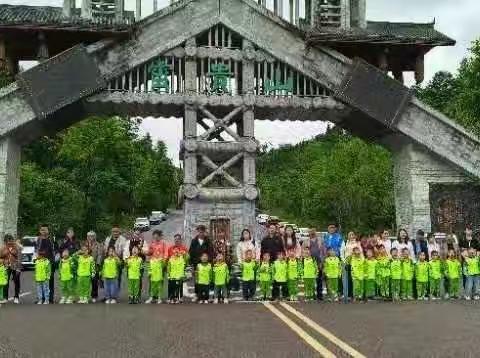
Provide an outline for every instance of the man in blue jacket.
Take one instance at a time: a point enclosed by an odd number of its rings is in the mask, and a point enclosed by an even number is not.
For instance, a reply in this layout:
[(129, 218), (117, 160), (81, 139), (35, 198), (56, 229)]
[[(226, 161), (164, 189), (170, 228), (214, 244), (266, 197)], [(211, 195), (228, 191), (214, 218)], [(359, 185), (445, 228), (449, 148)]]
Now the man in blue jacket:
[(343, 241), (343, 239), (342, 235), (338, 232), (338, 228), (337, 224), (330, 224), (327, 229), (328, 233), (324, 235), (324, 245), (326, 249), (326, 250), (333, 249), (338, 257), (340, 257), (340, 252)]

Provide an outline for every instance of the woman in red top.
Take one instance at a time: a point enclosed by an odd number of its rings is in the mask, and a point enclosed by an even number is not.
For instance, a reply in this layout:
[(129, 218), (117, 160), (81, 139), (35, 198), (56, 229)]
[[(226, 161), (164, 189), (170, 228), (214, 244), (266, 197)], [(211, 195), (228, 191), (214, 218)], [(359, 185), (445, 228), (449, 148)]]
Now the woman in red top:
[(168, 252), (168, 258), (169, 258), (174, 255), (175, 252), (179, 251), (181, 255), (185, 255), (188, 253), (188, 249), (182, 242), (182, 236), (179, 234), (175, 234), (174, 239), (174, 245), (169, 247)]
[(163, 232), (160, 230), (155, 230), (152, 234), (152, 240), (148, 248), (148, 256), (153, 256), (153, 257), (166, 259), (169, 257), (168, 253), (168, 245), (166, 241), (163, 236)]

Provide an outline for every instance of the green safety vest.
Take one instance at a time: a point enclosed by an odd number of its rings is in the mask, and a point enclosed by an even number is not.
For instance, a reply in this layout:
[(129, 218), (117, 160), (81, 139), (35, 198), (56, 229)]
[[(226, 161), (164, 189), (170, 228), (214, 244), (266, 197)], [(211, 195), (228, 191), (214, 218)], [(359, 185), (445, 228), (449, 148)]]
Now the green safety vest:
[(256, 262), (254, 261), (247, 262), (243, 261), (241, 265), (242, 275), (242, 281), (253, 281), (255, 280), (255, 276)]
[(59, 270), (60, 281), (65, 282), (65, 281), (69, 281), (73, 279), (73, 259), (70, 257), (66, 259), (63, 259), (60, 261)]
[(415, 274), (417, 282), (424, 283), (428, 282), (429, 276), (429, 263), (426, 261), (422, 262), (417, 262), (415, 270)]
[(159, 258), (151, 258), (149, 264), (149, 272), (148, 270), (149, 277), (151, 282), (158, 282), (163, 281), (163, 275), (164, 263), (163, 259)]
[(466, 259), (465, 257), (466, 269), (466, 275), (471, 276), (480, 274), (479, 273), (479, 262), (478, 257), (472, 257), (474, 258), (468, 257)]
[(389, 277), (391, 276), (390, 263), (390, 259), (387, 257), (382, 257), (378, 259), (377, 260), (377, 276), (380, 278), (384, 278)]
[(435, 260), (429, 262), (430, 276), (431, 279), (435, 279), (436, 280), (441, 279), (442, 275), (442, 264), (440, 260), (439, 259), (435, 259)]
[(303, 278), (310, 279), (317, 278), (318, 272), (318, 267), (317, 263), (315, 259), (311, 257), (303, 258), (303, 262), (302, 273)]
[(212, 267), (210, 263), (199, 263), (197, 266), (197, 283), (201, 285), (209, 285), (211, 281), (212, 271)]
[(223, 286), (228, 284), (229, 280), (229, 272), (228, 265), (225, 263), (216, 263), (213, 268), (214, 280), (214, 285), (217, 286)]
[(261, 263), (258, 270), (259, 275), (258, 275), (260, 283), (261, 282), (270, 282), (272, 279), (272, 267), (270, 263), (268, 262), (261, 262)]
[(365, 278), (368, 280), (374, 280), (376, 279), (377, 269), (377, 260), (375, 259), (366, 259), (365, 262)]
[(352, 256), (350, 260), (351, 269), (351, 273), (352, 279), (357, 280), (363, 280), (365, 277), (365, 259), (362, 257), (356, 257)]
[(102, 271), (102, 277), (105, 279), (113, 279), (118, 278), (120, 260), (116, 257), (106, 257), (104, 261)]
[(50, 279), (51, 269), (50, 261), (49, 260), (45, 258), (40, 258), (42, 259), (37, 259), (35, 262), (35, 281), (38, 282), (44, 282)]
[(168, 275), (169, 279), (174, 280), (182, 280), (185, 276), (185, 272), (186, 262), (184, 257), (182, 256), (174, 256), (169, 259), (168, 264)]
[(402, 260), (402, 279), (405, 280), (412, 280), (414, 276), (414, 273), (415, 269), (414, 264), (410, 258), (409, 258), (405, 260)]
[(328, 257), (325, 259), (324, 266), (324, 270), (326, 278), (330, 279), (331, 278), (340, 278), (341, 276), (341, 262), (339, 258), (337, 257)]
[(276, 260), (273, 265), (273, 280), (276, 282), (283, 283), (287, 282), (287, 263), (285, 260), (281, 261), (280, 260)]
[(402, 277), (402, 261), (398, 258), (396, 259), (392, 259), (391, 263), (390, 264), (390, 268), (391, 278), (394, 280), (400, 280)]
[[(3, 263), (1, 266), (0, 264), (0, 286), (6, 286), (8, 281), (7, 268)], [(4, 287), (0, 288), (3, 289), (3, 288)]]
[(79, 257), (78, 255), (78, 260), (77, 275), (80, 277), (92, 277), (96, 274), (95, 273), (94, 261), (92, 256), (86, 256), (80, 255)]
[(287, 263), (287, 267), (288, 273), (287, 271), (288, 279), (290, 280), (294, 280), (298, 278), (298, 269), (299, 271), (298, 263), (297, 259), (288, 259)]
[(447, 259), (445, 262), (445, 274), (447, 278), (452, 279), (456, 279), (460, 278), (461, 274), (461, 264), (459, 260), (457, 259)]
[(126, 263), (127, 267), (127, 278), (131, 280), (138, 280), (141, 278), (141, 274), (142, 262), (143, 264), (142, 258), (141, 258), (137, 256), (132, 256), (128, 258), (127, 259)]

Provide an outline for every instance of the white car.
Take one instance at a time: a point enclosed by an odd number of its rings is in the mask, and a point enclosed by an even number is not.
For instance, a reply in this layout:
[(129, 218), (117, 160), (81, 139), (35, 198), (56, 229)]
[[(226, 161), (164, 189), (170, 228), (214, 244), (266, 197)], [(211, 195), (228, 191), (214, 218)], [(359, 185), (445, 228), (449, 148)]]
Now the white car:
[(166, 220), (166, 214), (161, 211), (152, 211), (149, 221), (150, 225), (159, 225), (162, 221)]
[(141, 217), (136, 219), (134, 226), (135, 229), (138, 229), (142, 231), (148, 231), (150, 228), (150, 223), (148, 218), (144, 217)]
[(33, 269), (37, 254), (36, 251), (36, 245), (37, 237), (33, 236), (26, 236), (21, 239), (22, 250), (21, 257), (22, 269)]
[(300, 228), (298, 229), (299, 235), (299, 239), (303, 241), (307, 241), (309, 238), (309, 233), (310, 229), (308, 228)]
[(270, 219), (270, 215), (266, 214), (258, 214), (256, 218), (257, 223), (262, 224), (266, 224)]

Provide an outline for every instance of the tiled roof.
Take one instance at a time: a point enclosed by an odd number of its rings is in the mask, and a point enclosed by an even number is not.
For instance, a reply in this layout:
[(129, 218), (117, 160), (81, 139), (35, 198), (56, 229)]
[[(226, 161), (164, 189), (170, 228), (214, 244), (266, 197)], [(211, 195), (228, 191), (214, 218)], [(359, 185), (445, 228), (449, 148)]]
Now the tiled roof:
[(422, 44), (440, 46), (455, 45), (454, 40), (439, 32), (434, 27), (434, 23), (397, 23), (389, 22), (367, 21), (367, 29), (355, 28), (347, 30), (343, 30), (336, 28), (315, 28), (307, 32), (307, 41), (311, 43), (359, 43), (363, 42), (368, 43), (414, 44)]
[(91, 20), (80, 19), (80, 9), (76, 9), (73, 18), (67, 18), (63, 16), (61, 7), (39, 6), (12, 5), (0, 4), (0, 27), (11, 26), (38, 26), (43, 27), (47, 26), (57, 28), (61, 28), (70, 27), (79, 28), (79, 27), (102, 30), (106, 28), (125, 29), (133, 22), (133, 12), (125, 12), (125, 23), (120, 24), (116, 23), (113, 18), (102, 18)]

